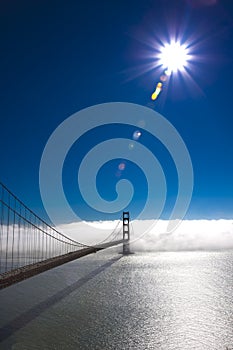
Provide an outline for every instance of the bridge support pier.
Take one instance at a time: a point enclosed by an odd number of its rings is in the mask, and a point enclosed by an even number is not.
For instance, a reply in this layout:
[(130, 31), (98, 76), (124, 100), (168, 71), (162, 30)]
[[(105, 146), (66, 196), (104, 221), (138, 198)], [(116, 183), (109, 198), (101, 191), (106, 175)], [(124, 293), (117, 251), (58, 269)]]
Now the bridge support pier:
[(131, 254), (130, 247), (130, 232), (129, 221), (130, 217), (129, 216), (129, 212), (123, 212), (123, 246), (123, 255)]

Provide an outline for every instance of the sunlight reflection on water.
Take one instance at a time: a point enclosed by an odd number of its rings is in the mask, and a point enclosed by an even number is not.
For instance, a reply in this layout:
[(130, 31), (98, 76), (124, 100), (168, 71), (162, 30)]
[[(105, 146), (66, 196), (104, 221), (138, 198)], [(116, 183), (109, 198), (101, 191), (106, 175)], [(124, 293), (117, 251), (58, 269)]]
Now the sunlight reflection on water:
[[(1, 291), (1, 326), (6, 325), (11, 328), (11, 335), (0, 344), (0, 349), (130, 349), (159, 349), (163, 350), (182, 349), (192, 350), (225, 349), (233, 345), (233, 283), (233, 252), (185, 252), (137, 254), (122, 257), (118, 254), (110, 252), (102, 252), (68, 264)], [(23, 315), (21, 321), (28, 317), (30, 309), (30, 321), (17, 331), (14, 329), (16, 316)], [(41, 302), (41, 310), (35, 307)]]

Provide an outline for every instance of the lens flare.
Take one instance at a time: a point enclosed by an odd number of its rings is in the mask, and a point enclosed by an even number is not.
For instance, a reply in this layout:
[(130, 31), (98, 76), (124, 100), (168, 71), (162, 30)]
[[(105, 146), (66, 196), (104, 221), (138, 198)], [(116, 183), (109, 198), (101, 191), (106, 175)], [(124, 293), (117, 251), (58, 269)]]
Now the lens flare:
[(160, 82), (158, 82), (156, 86), (156, 88), (154, 92), (152, 93), (151, 98), (154, 102), (158, 97), (160, 93), (162, 90), (162, 86), (164, 85)]
[(125, 169), (125, 163), (121, 162), (123, 163), (121, 163), (118, 165), (118, 169), (122, 171)]
[(136, 130), (133, 134), (133, 138), (134, 140), (138, 140), (141, 136), (141, 132), (137, 130), (137, 132)]

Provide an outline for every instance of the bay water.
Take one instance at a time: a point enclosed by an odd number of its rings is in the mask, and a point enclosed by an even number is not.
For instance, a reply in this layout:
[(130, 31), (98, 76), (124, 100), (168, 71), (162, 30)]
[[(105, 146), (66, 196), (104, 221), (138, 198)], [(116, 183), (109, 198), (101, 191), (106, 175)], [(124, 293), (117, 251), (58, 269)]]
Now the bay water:
[(0, 291), (0, 349), (34, 350), (90, 350), (94, 349), (107, 350), (123, 349), (194, 350), (233, 350), (233, 251), (144, 252), (123, 256), (114, 248), (94, 254), (66, 264), (36, 276)]

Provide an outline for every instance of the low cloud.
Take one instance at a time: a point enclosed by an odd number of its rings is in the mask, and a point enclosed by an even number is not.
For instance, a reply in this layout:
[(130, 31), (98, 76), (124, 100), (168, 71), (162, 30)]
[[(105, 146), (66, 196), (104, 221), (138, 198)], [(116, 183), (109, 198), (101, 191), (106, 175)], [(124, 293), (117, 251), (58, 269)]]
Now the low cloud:
[[(184, 220), (173, 233), (165, 233), (169, 222), (165, 220), (160, 220), (156, 223), (152, 220), (136, 220), (131, 222), (131, 241), (132, 249), (136, 251), (168, 251), (191, 250), (212, 250), (233, 249), (233, 220), (227, 220), (222, 219), (218, 220)], [(115, 221), (87, 222), (72, 223), (67, 225), (63, 225), (58, 228), (65, 234), (74, 239), (86, 244), (95, 244), (105, 239), (114, 229), (118, 223), (118, 226), (115, 232), (119, 232), (118, 239), (122, 238), (122, 224)]]
[[(233, 220), (219, 219), (221, 220), (185, 220), (180, 223), (175, 230), (170, 233), (167, 232), (169, 221), (165, 220), (135, 220), (130, 223), (130, 234), (132, 250), (137, 251), (168, 251), (191, 250), (212, 250), (233, 249)], [(105, 240), (105, 241), (122, 239), (123, 235), (122, 230), (122, 221), (103, 221), (87, 222), (83, 221), (62, 225), (55, 228), (60, 232), (73, 239), (81, 243), (88, 245), (95, 245)], [(25, 230), (23, 226), (20, 227), (11, 225), (9, 226), (2, 226), (1, 239), (1, 246), (2, 252), (6, 250), (6, 246), (9, 252), (16, 251), (19, 249), (25, 250), (29, 244), (29, 250), (35, 249), (39, 249), (46, 243), (43, 236), (33, 228)]]

